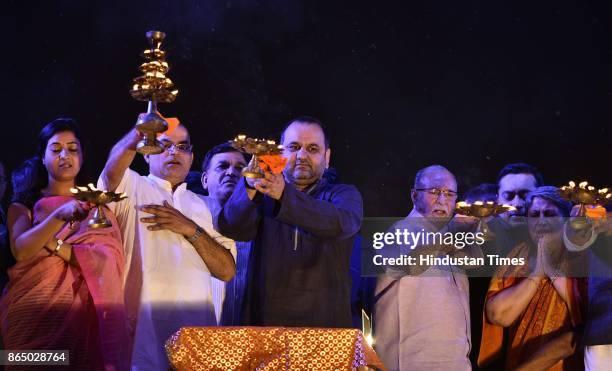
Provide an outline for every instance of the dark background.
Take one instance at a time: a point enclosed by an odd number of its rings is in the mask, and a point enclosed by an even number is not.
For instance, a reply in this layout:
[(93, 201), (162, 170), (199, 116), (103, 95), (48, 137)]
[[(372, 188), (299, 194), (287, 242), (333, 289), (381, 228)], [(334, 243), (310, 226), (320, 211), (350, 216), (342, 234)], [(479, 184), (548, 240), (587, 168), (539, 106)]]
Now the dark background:
[[(59, 116), (73, 116), (80, 122), (89, 141), (86, 150), (86, 171), (94, 182), (112, 145), (131, 127), (146, 104), (133, 100), (127, 92), (142, 60), (139, 55), (146, 46), (145, 31), (158, 28), (168, 34), (165, 44), (171, 69), (169, 75), (181, 91), (175, 103), (159, 107), (165, 116), (177, 116), (189, 127), (196, 152), (196, 169), (207, 149), (240, 133), (276, 137), (284, 123), (294, 116), (308, 114), (321, 118), (327, 126), (332, 143), (332, 162), (344, 182), (356, 184), (363, 194), (366, 216), (404, 216), (410, 211), (409, 191), (416, 170), (436, 162), (446, 166), (458, 176), (461, 190), (485, 181), (494, 181), (500, 168), (508, 162), (525, 161), (540, 167), (549, 184), (560, 185), (571, 179), (611, 186), (612, 58), (612, 3), (608, 1), (350, 1), (276, 0), (254, 1), (105, 1), (4, 1), (1, 14), (1, 62), (2, 142), (0, 158), (10, 170), (33, 153), (35, 137), (43, 124)], [(472, 299), (474, 344), (478, 345), (480, 306), (487, 279), (471, 283), (479, 296)], [(144, 172), (143, 160), (137, 159), (137, 167)]]
[(34, 151), (34, 137), (43, 124), (59, 116), (73, 116), (80, 122), (89, 140), (86, 162), (94, 180), (113, 144), (131, 127), (146, 104), (133, 100), (128, 92), (141, 60), (139, 54), (147, 45), (144, 34), (148, 29), (160, 29), (168, 34), (165, 46), (171, 66), (169, 75), (181, 91), (175, 103), (159, 106), (165, 116), (177, 116), (190, 128), (195, 146), (197, 169), (207, 149), (242, 132), (257, 136), (277, 136), (282, 125), (293, 116), (307, 114), (321, 118), (327, 124), (332, 143), (332, 165), (338, 169), (343, 182), (356, 184), (363, 194), (367, 216), (402, 216), (410, 210), (409, 189), (416, 170), (432, 163), (444, 164), (459, 177), (461, 190), (484, 181), (494, 181), (499, 168), (510, 161), (525, 161), (540, 167), (549, 183), (559, 185), (569, 181), (586, 179), (598, 185), (612, 185), (610, 139), (612, 116), (612, 7), (609, 1), (400, 1), (396, 2), (276, 0), (244, 1), (159, 1), (114, 3), (106, 1), (5, 1), (2, 12), (2, 58), (3, 146), (0, 158), (11, 169)]
[(559, 185), (569, 181), (586, 179), (598, 185), (612, 185), (610, 140), (612, 116), (612, 14), (610, 1), (410, 1), (382, 2), (366, 1), (246, 0), (240, 1), (158, 1), (113, 3), (106, 1), (5, 1), (2, 12), (2, 61), (3, 143), (0, 158), (11, 169), (34, 151), (34, 139), (43, 124), (59, 116), (73, 116), (80, 122), (88, 139), (86, 166), (92, 180), (96, 178), (112, 145), (131, 127), (146, 105), (129, 97), (130, 80), (139, 74), (140, 53), (147, 45), (144, 34), (149, 29), (161, 29), (168, 34), (165, 46), (171, 68), (169, 75), (181, 91), (175, 103), (159, 106), (165, 116), (177, 116), (191, 129), (198, 169), (206, 149), (239, 133), (276, 137), (284, 123), (295, 115), (309, 114), (321, 118), (327, 124), (332, 143), (332, 165), (337, 168), (344, 182), (356, 184), (364, 195), (366, 216), (403, 216), (410, 210), (409, 190), (416, 170), (432, 163), (442, 163), (458, 176), (461, 190), (484, 181), (494, 181), (501, 166), (511, 161), (526, 161), (541, 168), (548, 183)]

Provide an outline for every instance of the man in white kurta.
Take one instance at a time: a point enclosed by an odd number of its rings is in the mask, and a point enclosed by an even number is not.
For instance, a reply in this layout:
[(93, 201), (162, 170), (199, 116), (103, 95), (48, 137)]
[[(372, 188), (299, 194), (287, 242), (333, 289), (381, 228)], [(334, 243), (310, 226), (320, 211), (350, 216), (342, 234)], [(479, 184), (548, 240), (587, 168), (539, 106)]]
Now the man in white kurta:
[[(234, 261), (236, 253), (234, 241), (223, 237), (213, 229), (210, 210), (204, 201), (196, 194), (186, 189), (186, 184), (180, 180), (184, 167), (188, 172), (192, 158), (186, 150), (190, 148), (188, 135), (181, 125), (174, 133), (160, 137), (167, 147), (159, 158), (147, 157), (151, 172), (148, 176), (142, 176), (126, 167), (134, 157), (133, 149), (141, 135), (133, 130), (114, 147), (99, 182), (99, 187), (125, 193), (129, 198), (111, 205), (120, 225), (126, 255), (127, 273), (125, 280), (126, 306), (134, 334), (132, 370), (160, 370), (169, 368), (164, 346), (166, 340), (183, 326), (213, 326), (217, 324), (212, 298), (211, 283), (211, 274), (228, 281), (235, 271)], [(202, 246), (204, 238), (218, 246)], [(122, 175), (117, 185), (118, 174), (121, 170)]]
[[(402, 271), (389, 270), (377, 278), (374, 318), (376, 351), (389, 371), (471, 370), (469, 357), (470, 347), (469, 281), (464, 273), (455, 267), (424, 267), (425, 271), (417, 273), (410, 271), (411, 275), (402, 274)], [(418, 171), (412, 193), (414, 208), (408, 217), (395, 224), (393, 228), (415, 232), (444, 232), (449, 229), (445, 224), (451, 219), (457, 195), (457, 185), (454, 175), (442, 166), (434, 165)], [(425, 255), (441, 253), (427, 246), (418, 246), (414, 253)]]

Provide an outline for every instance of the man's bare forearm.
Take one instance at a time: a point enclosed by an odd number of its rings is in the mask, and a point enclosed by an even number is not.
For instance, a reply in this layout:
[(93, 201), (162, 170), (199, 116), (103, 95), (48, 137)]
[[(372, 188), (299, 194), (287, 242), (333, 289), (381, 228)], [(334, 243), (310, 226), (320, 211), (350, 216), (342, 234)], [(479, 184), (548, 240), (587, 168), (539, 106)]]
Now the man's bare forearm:
[(129, 167), (134, 159), (136, 154), (136, 143), (143, 137), (137, 130), (133, 129), (112, 148), (102, 174), (102, 177), (106, 186), (108, 191), (115, 191), (119, 184), (125, 172)]
[(229, 281), (234, 277), (236, 270), (234, 259), (229, 250), (205, 232), (195, 241), (192, 244), (210, 271), (211, 275), (223, 281)]

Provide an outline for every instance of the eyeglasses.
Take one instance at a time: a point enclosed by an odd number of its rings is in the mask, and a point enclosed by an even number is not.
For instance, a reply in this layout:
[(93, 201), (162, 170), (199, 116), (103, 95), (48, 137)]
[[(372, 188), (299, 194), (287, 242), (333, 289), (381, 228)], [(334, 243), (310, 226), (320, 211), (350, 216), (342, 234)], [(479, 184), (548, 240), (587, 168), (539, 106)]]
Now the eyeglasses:
[(169, 151), (172, 149), (179, 152), (184, 153), (191, 153), (193, 148), (193, 145), (185, 143), (180, 143), (176, 144), (172, 142), (168, 141), (161, 141), (162, 146), (164, 147), (165, 151)]
[(532, 210), (528, 212), (528, 216), (533, 218), (542, 217), (561, 217), (561, 215), (557, 210), (553, 210), (548, 209), (544, 210)]
[(514, 200), (517, 195), (520, 199), (525, 200), (527, 195), (530, 191), (531, 190), (525, 189), (520, 189), (522, 190), (512, 191), (505, 191), (502, 193), (502, 197), (507, 201), (509, 201)]
[(441, 197), (439, 196), (443, 194), (446, 198), (456, 197), (458, 192), (454, 191), (445, 189), (431, 188), (416, 188), (413, 190), (417, 191), (421, 191), (426, 192), (431, 195), (437, 197)]

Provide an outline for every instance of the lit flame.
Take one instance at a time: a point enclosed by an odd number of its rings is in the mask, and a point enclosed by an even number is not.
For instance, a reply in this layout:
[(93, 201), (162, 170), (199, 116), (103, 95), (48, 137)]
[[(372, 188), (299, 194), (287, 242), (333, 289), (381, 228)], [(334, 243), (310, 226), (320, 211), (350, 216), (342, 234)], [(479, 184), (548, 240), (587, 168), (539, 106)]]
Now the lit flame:
[(74, 188), (70, 188), (70, 192), (74, 194), (76, 194), (80, 191), (78, 189)]
[(591, 191), (595, 190), (595, 187), (591, 186), (588, 186), (588, 190)]
[(461, 202), (457, 202), (456, 206), (459, 207), (466, 207), (470, 206), (467, 202), (463, 201), (459, 201)]
[(152, 72), (148, 72), (145, 74), (147, 78), (148, 77), (153, 77), (161, 79), (166, 79), (165, 74), (162, 73), (158, 71), (154, 71)]
[(580, 188), (585, 189), (588, 184), (588, 182), (586, 181), (584, 181), (580, 183), (579, 186)]
[(240, 134), (242, 135), (238, 135), (237, 138), (239, 140), (244, 140), (246, 139), (246, 135)]
[(604, 189), (600, 189), (599, 192), (599, 193), (604, 194), (608, 192), (608, 188), (602, 188)]
[(492, 205), (494, 204), (494, 201), (487, 201), (487, 204)]
[(575, 182), (571, 181), (570, 180), (569, 185), (572, 189), (573, 188), (576, 186)]
[(481, 206), (483, 205), (483, 202), (481, 201), (476, 201), (475, 200), (474, 205)]

